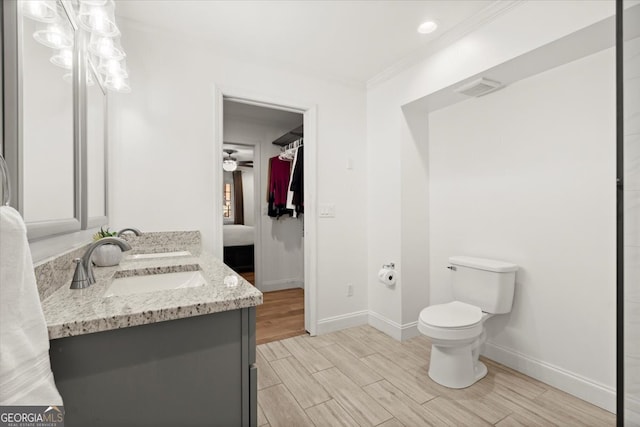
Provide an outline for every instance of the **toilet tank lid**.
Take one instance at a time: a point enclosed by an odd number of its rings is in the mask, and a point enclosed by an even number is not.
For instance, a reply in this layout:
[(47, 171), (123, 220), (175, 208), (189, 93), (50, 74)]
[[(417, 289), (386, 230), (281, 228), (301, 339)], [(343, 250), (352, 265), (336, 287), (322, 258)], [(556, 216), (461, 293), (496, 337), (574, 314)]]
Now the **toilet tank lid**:
[(502, 261), (479, 258), (464, 256), (453, 256), (449, 258), (449, 262), (453, 265), (455, 265), (467, 267), (500, 273), (516, 271), (519, 267), (514, 264)]

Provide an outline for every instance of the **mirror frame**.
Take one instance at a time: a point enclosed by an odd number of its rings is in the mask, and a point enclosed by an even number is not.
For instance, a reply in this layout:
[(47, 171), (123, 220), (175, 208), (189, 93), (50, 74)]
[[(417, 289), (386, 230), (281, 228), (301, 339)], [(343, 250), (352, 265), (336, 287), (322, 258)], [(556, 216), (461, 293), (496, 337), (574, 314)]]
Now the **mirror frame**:
[(104, 215), (89, 217), (89, 210), (88, 177), (90, 172), (88, 166), (88, 154), (89, 138), (87, 130), (89, 125), (88, 118), (88, 111), (90, 107), (88, 100), (88, 89), (86, 86), (86, 78), (81, 82), (85, 87), (85, 95), (83, 98), (87, 107), (82, 110), (83, 118), (81, 122), (85, 124), (82, 134), (84, 159), (82, 171), (81, 172), (83, 177), (82, 182), (88, 183), (82, 187), (83, 212), (82, 221), (82, 230), (103, 226), (108, 223), (108, 113), (108, 95), (101, 76), (97, 71), (96, 66), (87, 55), (83, 55), (86, 75), (92, 74), (96, 85), (103, 95), (102, 109), (103, 115), (103, 142), (104, 182)]
[[(23, 183), (24, 165), (23, 116), (22, 112), (23, 100), (23, 56), (21, 48), (25, 36), (23, 32), (23, 15), (18, 1), (4, 2), (5, 35), (7, 31), (13, 36), (10, 40), (6, 38), (5, 53), (10, 55), (9, 61), (5, 60), (5, 64), (16, 64), (10, 71), (14, 75), (5, 77), (5, 87), (10, 86), (17, 88), (4, 95), (9, 98), (7, 113), (13, 114), (13, 120), (7, 120), (4, 125), (8, 128), (17, 128), (8, 130), (9, 137), (5, 144), (5, 152), (9, 165), (14, 199), (11, 204), (24, 216), (24, 188)], [(79, 98), (78, 83), (80, 75), (77, 64), (79, 51), (78, 34), (78, 26), (74, 17), (73, 8), (65, 0), (57, 0), (61, 5), (74, 31), (73, 68), (72, 72), (73, 128), (74, 174), (74, 196), (73, 217), (68, 219), (60, 219), (30, 222), (26, 223), (28, 239), (31, 241), (54, 235), (70, 233), (81, 229), (81, 208), (79, 195), (80, 185), (80, 160), (77, 154), (80, 150), (79, 107)], [(7, 83), (7, 77), (12, 79)]]
[[(28, 240), (31, 242), (55, 236), (73, 233), (103, 225), (108, 222), (108, 115), (107, 92), (97, 70), (90, 62), (86, 52), (87, 36), (79, 27), (73, 6), (69, 0), (56, 0), (62, 7), (73, 28), (74, 37), (72, 79), (73, 103), (74, 202), (74, 217), (69, 219), (42, 221), (26, 223)], [(24, 161), (22, 133), (22, 54), (20, 50), (23, 38), (22, 23), (22, 12), (18, 1), (4, 1), (0, 7), (1, 17), (3, 25), (2, 35), (4, 39), (3, 66), (4, 76), (4, 129), (2, 150), (9, 169), (12, 197), (11, 206), (24, 214), (24, 190), (23, 185)], [(87, 156), (87, 97), (86, 76), (92, 71), (97, 84), (104, 95), (103, 109), (104, 115), (104, 183), (105, 211), (103, 216), (88, 217), (88, 198), (87, 179), (88, 175)]]

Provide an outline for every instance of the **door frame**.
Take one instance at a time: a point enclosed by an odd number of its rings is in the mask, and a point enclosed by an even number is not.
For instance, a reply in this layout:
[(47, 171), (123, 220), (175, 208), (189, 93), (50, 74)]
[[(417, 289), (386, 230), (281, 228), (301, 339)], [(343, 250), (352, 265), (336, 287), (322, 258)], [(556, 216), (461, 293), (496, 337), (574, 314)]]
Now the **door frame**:
[[(299, 113), (303, 114), (305, 155), (304, 156), (304, 228), (304, 299), (305, 329), (314, 337), (317, 333), (317, 168), (317, 106), (313, 104), (283, 99), (239, 88), (230, 88), (214, 85), (213, 90), (213, 147), (212, 160), (214, 165), (222, 163), (223, 130), (223, 103), (225, 99), (257, 106)], [(213, 229), (214, 255), (223, 260), (223, 225), (222, 210), (214, 208), (222, 205), (222, 189), (223, 177), (222, 168), (215, 168), (214, 175), (213, 190), (214, 218)]]

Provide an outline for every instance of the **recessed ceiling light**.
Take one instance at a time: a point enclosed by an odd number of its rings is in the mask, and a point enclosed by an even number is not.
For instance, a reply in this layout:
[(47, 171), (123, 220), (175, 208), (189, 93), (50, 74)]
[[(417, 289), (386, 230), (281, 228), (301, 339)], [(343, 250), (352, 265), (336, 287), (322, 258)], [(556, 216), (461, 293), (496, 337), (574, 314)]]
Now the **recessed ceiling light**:
[(427, 22), (423, 22), (418, 28), (417, 31), (422, 34), (428, 34), (434, 32), (437, 28), (438, 26), (436, 22), (432, 21), (425, 21)]

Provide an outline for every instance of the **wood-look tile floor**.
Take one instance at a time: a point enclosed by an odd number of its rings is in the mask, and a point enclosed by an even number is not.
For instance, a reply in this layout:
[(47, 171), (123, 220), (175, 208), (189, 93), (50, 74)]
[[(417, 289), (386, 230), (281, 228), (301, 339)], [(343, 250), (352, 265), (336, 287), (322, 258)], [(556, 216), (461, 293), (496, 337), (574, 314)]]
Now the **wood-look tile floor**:
[(300, 288), (283, 290), (263, 293), (263, 304), (256, 307), (256, 342), (258, 345), (306, 334), (304, 326), (304, 290)]
[(614, 426), (615, 415), (508, 368), (485, 359), (489, 372), (486, 377), (467, 389), (455, 390), (440, 386), (427, 376), (430, 342), (422, 336), (400, 343), (369, 326), (361, 326), (316, 337), (299, 336), (257, 346), (258, 384), (258, 425), (274, 427), (315, 426), (319, 427), (350, 426), (414, 427), (429, 426)]

